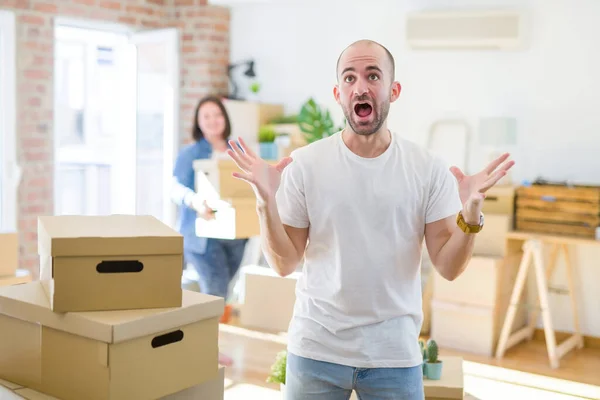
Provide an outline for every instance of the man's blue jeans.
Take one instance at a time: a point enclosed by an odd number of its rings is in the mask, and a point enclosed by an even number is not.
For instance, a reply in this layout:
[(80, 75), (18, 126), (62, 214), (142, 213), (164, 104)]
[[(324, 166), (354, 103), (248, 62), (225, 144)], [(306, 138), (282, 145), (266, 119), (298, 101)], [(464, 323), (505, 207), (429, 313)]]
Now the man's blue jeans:
[(360, 400), (382, 400), (386, 399), (403, 400), (424, 400), (424, 395), (422, 366), (403, 368), (377, 368), (371, 369), (357, 368), (304, 358), (288, 353), (286, 372), (286, 400), (349, 400), (353, 389)]

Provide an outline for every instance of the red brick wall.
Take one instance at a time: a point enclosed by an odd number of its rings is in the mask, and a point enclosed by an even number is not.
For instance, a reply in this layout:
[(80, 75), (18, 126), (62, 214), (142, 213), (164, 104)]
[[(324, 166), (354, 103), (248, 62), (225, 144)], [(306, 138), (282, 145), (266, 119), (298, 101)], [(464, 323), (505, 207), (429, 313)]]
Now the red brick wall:
[(191, 125), (193, 109), (200, 96), (210, 93), (225, 93), (227, 89), (226, 67), (229, 60), (229, 11), (225, 8), (207, 5), (205, 0), (0, 0), (0, 8), (16, 11), (17, 33), (17, 142), (18, 159), (23, 171), (22, 180), (18, 195), (18, 213), (21, 248), (21, 267), (31, 270), (34, 277), (38, 276), (37, 238), (37, 216), (53, 214), (53, 20), (55, 16), (81, 17), (127, 24), (136, 28), (168, 27), (177, 26), (181, 31), (181, 109), (180, 116), (183, 139), (187, 138)]

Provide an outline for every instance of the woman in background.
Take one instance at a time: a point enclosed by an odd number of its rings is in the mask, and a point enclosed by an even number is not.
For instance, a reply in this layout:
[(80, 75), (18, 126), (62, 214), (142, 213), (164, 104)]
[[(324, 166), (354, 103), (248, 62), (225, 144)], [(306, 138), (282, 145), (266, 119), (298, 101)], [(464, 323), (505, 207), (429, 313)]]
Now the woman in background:
[[(199, 277), (199, 284), (201, 292), (227, 299), (229, 285), (239, 268), (243, 257), (247, 239), (236, 239), (232, 240), (197, 237), (195, 223), (197, 217), (209, 220), (214, 219), (214, 213), (208, 206), (201, 193), (195, 193), (195, 172), (193, 166), (194, 160), (227, 157), (228, 141), (231, 131), (230, 122), (225, 108), (219, 97), (209, 96), (199, 101), (195, 111), (192, 133), (193, 143), (184, 147), (178, 155), (174, 170), (174, 186), (172, 196), (173, 200), (179, 207), (178, 229), (184, 238), (184, 263), (193, 265)], [(224, 365), (230, 365), (233, 360), (219, 353), (219, 362)]]

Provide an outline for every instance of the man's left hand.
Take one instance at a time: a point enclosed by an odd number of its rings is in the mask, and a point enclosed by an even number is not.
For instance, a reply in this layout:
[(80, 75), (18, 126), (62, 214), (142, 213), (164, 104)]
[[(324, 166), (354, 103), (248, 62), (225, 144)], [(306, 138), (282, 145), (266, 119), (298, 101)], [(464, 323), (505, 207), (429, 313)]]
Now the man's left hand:
[(507, 152), (493, 161), (485, 168), (480, 172), (474, 175), (466, 175), (456, 166), (451, 167), (450, 170), (457, 180), (459, 188), (459, 194), (463, 207), (462, 214), (466, 223), (475, 225), (479, 224), (481, 214), (483, 207), (483, 201), (485, 197), (485, 193), (499, 181), (515, 163), (514, 161), (506, 161), (510, 155)]

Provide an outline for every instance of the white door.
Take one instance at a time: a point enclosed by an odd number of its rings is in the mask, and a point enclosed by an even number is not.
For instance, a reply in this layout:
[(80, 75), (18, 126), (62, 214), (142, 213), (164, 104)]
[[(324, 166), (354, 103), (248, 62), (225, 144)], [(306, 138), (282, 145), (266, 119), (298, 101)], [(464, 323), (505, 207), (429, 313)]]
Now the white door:
[(58, 25), (55, 29), (54, 109), (55, 161), (55, 214), (102, 215), (127, 212), (125, 205), (133, 195), (121, 190), (121, 180), (128, 175), (122, 168), (120, 158), (123, 145), (131, 131), (123, 124), (122, 113), (127, 100), (125, 82), (132, 81), (125, 71), (132, 52), (127, 34), (77, 26)]
[(136, 141), (130, 145), (135, 147), (135, 214), (153, 215), (168, 225), (174, 226), (176, 209), (170, 198), (170, 184), (179, 141), (179, 37), (177, 29), (169, 28), (135, 33), (130, 38), (136, 49), (135, 69), (136, 97), (135, 123)]
[(168, 188), (178, 142), (178, 102), (179, 62), (178, 33), (176, 29), (155, 30), (138, 33), (112, 32), (108, 29), (88, 28), (82, 22), (75, 26), (61, 26), (55, 30), (57, 41), (56, 45), (55, 92), (57, 176), (55, 199), (57, 214), (151, 214), (168, 224), (174, 224), (175, 209), (169, 199)]

